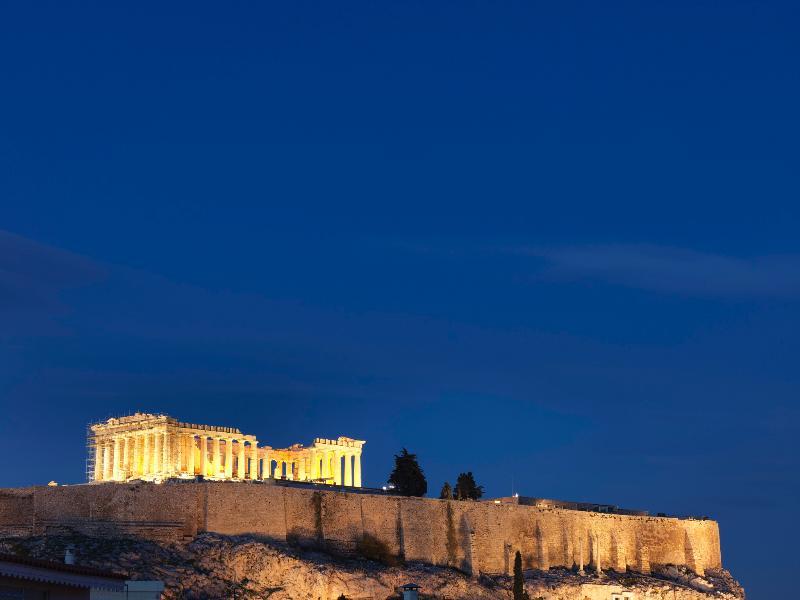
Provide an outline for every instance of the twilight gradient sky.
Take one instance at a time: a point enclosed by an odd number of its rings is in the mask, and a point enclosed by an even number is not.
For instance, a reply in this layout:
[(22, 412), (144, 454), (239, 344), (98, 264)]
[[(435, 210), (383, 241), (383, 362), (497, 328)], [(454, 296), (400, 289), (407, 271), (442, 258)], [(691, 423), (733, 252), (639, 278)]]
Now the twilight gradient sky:
[(418, 453), (433, 493), (463, 470), (472, 470), (491, 495), (523, 493), (719, 518), (725, 562), (754, 598), (788, 598), (796, 544), (800, 487), (800, 170), (799, 10), (795, 2), (316, 2), (221, 4), (18, 3), (0, 8), (0, 432), (7, 448), (0, 456), (0, 486), (82, 481), (86, 422), (136, 409), (167, 412), (186, 420), (242, 427), (273, 446), (344, 434), (366, 439), (365, 482), (380, 486), (401, 446)]

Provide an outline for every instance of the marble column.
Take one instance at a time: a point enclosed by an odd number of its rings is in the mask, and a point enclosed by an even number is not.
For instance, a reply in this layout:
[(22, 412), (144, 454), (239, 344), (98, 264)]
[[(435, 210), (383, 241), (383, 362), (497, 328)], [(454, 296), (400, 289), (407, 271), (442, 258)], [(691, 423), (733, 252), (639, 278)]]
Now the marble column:
[(221, 457), (220, 438), (214, 437), (212, 441), (212, 477), (218, 477), (221, 469)]
[(131, 476), (135, 478), (141, 474), (141, 450), (142, 438), (140, 434), (134, 434), (133, 439), (133, 463), (131, 471)]
[(131, 457), (131, 451), (132, 449), (131, 444), (132, 440), (130, 435), (123, 436), (122, 459), (121, 475), (123, 480), (127, 479), (130, 475)]
[(315, 480), (318, 476), (316, 472), (318, 463), (317, 458), (316, 451), (310, 449), (309, 454), (309, 466), (307, 475), (310, 480)]
[(202, 435), (200, 439), (200, 454), (201, 452), (200, 460), (201, 466), (200, 465), (202, 477), (208, 476), (208, 439), (206, 435)]
[(102, 480), (106, 481), (111, 479), (112, 472), (111, 465), (112, 467), (111, 458), (112, 447), (110, 442), (105, 441), (103, 445), (103, 459)]
[(354, 474), (353, 483), (354, 487), (362, 487), (361, 462), (361, 453), (360, 451), (355, 454), (354, 461)]
[(263, 459), (261, 459), (261, 474), (262, 478), (269, 478), (273, 476), (271, 464), (272, 460), (270, 450), (266, 449), (263, 454)]
[(344, 485), (350, 487), (353, 485), (352, 460), (352, 454), (348, 452), (344, 454), (344, 461), (345, 459), (344, 468)]
[(237, 476), (240, 480), (245, 478), (245, 449), (244, 440), (240, 439), (238, 442), (237, 470)]
[(184, 472), (184, 457), (185, 453), (184, 446), (184, 436), (178, 432), (174, 435), (175, 453), (175, 470), (178, 475)]
[(123, 440), (122, 436), (116, 435), (118, 436), (114, 436), (114, 447), (113, 470), (113, 479), (116, 481), (120, 481), (122, 479), (121, 472), (121, 464), (122, 460), (121, 444)]
[(250, 466), (250, 479), (253, 480), (259, 479), (259, 466), (257, 441), (252, 441), (250, 447), (251, 451)]
[(341, 453), (335, 450), (334, 455), (334, 485), (341, 485), (342, 483)]
[(170, 467), (171, 456), (170, 451), (171, 451), (170, 444), (170, 435), (168, 431), (164, 431), (161, 435), (162, 435), (162, 472), (167, 476), (171, 475), (172, 470)]
[(187, 452), (187, 470), (189, 475), (193, 477), (195, 476), (195, 452), (196, 446), (195, 441), (195, 437), (192, 433), (186, 436)]
[(307, 477), (307, 472), (306, 467), (307, 457), (301, 457), (299, 461), (298, 472), (298, 481), (306, 481)]
[(321, 476), (325, 481), (326, 483), (330, 483), (329, 479), (331, 478), (330, 465), (331, 467), (330, 452), (326, 451), (322, 451), (322, 472)]
[(150, 439), (151, 441), (151, 435), (148, 431), (143, 434), (143, 449), (142, 472), (143, 475), (149, 475), (151, 466), (151, 457), (152, 455)]
[(103, 475), (103, 447), (101, 443), (95, 438), (95, 446), (94, 451), (95, 453), (94, 476), (93, 480), (98, 482), (102, 481)]
[(225, 440), (225, 477), (229, 479), (233, 477), (233, 449), (232, 440), (229, 438)]
[(155, 474), (160, 474), (162, 470), (161, 466), (163, 454), (162, 445), (162, 436), (161, 432), (156, 432), (154, 435), (153, 446), (154, 446), (152, 463), (151, 468), (151, 472)]

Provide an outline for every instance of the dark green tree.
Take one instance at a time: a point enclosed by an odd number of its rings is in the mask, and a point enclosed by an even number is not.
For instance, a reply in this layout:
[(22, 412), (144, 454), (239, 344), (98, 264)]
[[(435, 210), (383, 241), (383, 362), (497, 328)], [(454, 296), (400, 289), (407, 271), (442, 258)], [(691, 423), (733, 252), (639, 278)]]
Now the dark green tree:
[(440, 499), (449, 500), (453, 500), (453, 491), (451, 486), (450, 486), (449, 482), (445, 482), (441, 490), (440, 495)]
[(524, 588), (524, 578), (522, 568), (522, 563), (520, 551), (516, 551), (514, 560), (513, 581), (513, 600), (531, 600)]
[(418, 463), (416, 455), (409, 453), (407, 449), (403, 448), (400, 454), (395, 456), (395, 466), (390, 476), (388, 481), (395, 486), (396, 491), (400, 494), (406, 496), (415, 496), (420, 497), (425, 495), (427, 491), (427, 482), (423, 472)]
[(455, 498), (459, 500), (478, 500), (483, 494), (483, 487), (476, 484), (472, 471), (459, 474), (454, 493)]

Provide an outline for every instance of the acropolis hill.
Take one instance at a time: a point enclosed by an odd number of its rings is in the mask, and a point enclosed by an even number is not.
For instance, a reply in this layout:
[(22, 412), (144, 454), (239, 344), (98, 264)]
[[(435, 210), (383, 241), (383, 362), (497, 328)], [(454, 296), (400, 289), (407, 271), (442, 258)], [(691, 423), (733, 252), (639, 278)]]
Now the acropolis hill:
[[(581, 599), (596, 597), (583, 588), (587, 576), (604, 591), (596, 598), (610, 598), (607, 586), (621, 577), (654, 577), (668, 569), (678, 569), (696, 589), (714, 592), (714, 577), (729, 577), (722, 569), (718, 524), (713, 520), (657, 516), (554, 502), (528, 502), (517, 498), (478, 502), (403, 497), (361, 487), (360, 458), (364, 442), (343, 436), (333, 440), (318, 438), (308, 447), (297, 445), (280, 450), (258, 445), (256, 438), (233, 428), (186, 424), (164, 415), (140, 414), (106, 421), (90, 428), (89, 484), (0, 489), (0, 537), (26, 539), (36, 535), (54, 539), (66, 535), (109, 538), (130, 537), (161, 545), (191, 544), (193, 540), (225, 536), (317, 552), (322, 550), (344, 558), (362, 556), (365, 542), (404, 563), (418, 563), (457, 570), (466, 577), (509, 575), (516, 551), (520, 551), (525, 569), (577, 578)], [(337, 598), (342, 586), (324, 594), (315, 591), (285, 598)], [(494, 597), (465, 592), (452, 598)], [(619, 593), (619, 600), (652, 596)], [(674, 598), (701, 598), (687, 593)]]

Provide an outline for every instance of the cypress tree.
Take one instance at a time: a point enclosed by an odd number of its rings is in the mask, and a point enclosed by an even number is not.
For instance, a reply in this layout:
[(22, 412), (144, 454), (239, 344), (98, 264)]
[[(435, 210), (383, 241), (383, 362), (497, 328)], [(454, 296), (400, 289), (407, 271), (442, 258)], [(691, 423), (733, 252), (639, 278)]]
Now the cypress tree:
[(425, 495), (427, 491), (427, 482), (423, 472), (418, 463), (416, 455), (409, 453), (407, 449), (403, 448), (400, 455), (395, 455), (395, 467), (389, 478), (389, 483), (393, 484), (398, 493), (405, 496), (416, 496), (420, 497)]
[(524, 580), (522, 566), (521, 555), (519, 551), (516, 551), (514, 561), (513, 588), (513, 600), (531, 600), (524, 588)]
[(478, 500), (483, 494), (483, 487), (476, 484), (474, 477), (471, 471), (470, 472), (462, 473), (458, 476), (454, 495), (457, 500)]
[(453, 491), (449, 483), (450, 482), (445, 482), (441, 490), (440, 495), (440, 499), (449, 500), (453, 500)]

